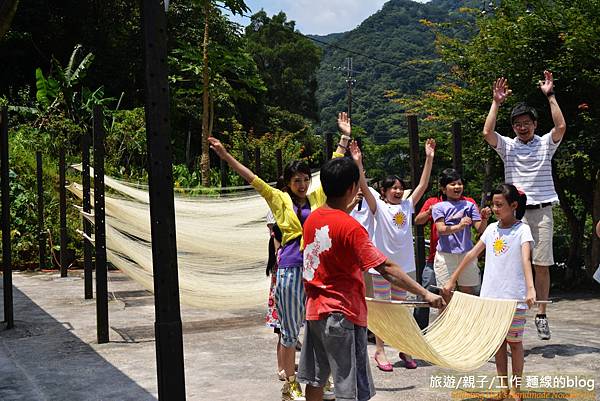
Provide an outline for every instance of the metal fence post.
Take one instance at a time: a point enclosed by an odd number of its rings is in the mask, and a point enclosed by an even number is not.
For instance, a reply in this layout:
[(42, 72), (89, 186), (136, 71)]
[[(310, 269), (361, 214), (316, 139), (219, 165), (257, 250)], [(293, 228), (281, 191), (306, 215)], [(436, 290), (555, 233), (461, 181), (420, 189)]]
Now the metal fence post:
[[(419, 160), (419, 145), (418, 124), (416, 115), (408, 115), (408, 127), (410, 148), (411, 172), (411, 180), (413, 188), (417, 185), (420, 179), (421, 170)], [(417, 270), (417, 281), (420, 285), (422, 281), (422, 276), (425, 260), (424, 226), (420, 225), (415, 225), (416, 264)], [(423, 203), (422, 198), (414, 207), (414, 211), (418, 211)]]
[(145, 111), (148, 157), (148, 175), (155, 301), (155, 329), (157, 362), (158, 396), (160, 400), (185, 400), (185, 385), (182, 328), (180, 309), (174, 199), (172, 169), (172, 152), (170, 142), (169, 89), (168, 82), (167, 47), (167, 27), (166, 14), (161, 0), (143, 0), (142, 5), (142, 27), (144, 35), (145, 63), (145, 90), (146, 98)]
[(63, 146), (59, 150), (59, 194), (60, 236), (60, 277), (67, 277), (67, 264), (66, 260), (68, 241), (67, 237), (66, 204), (66, 190), (65, 186), (66, 180), (66, 172), (65, 151)]
[(101, 107), (96, 104), (93, 111), (94, 149), (94, 206), (95, 248), (96, 292), (97, 334), (98, 343), (109, 343), (108, 302), (106, 248), (105, 213), (104, 165), (104, 138), (103, 111)]
[[(92, 245), (87, 238), (91, 237), (92, 225), (85, 215), (82, 220), (83, 222), (83, 231), (85, 235), (83, 239), (84, 267), (84, 299), (93, 299), (93, 281), (92, 272), (93, 268), (92, 263)], [(89, 214), (91, 213), (90, 181), (90, 145), (91, 139), (89, 134), (87, 131), (82, 137), (82, 184), (83, 188), (82, 207), (84, 213)]]
[(0, 187), (2, 208), (1, 213), (2, 235), (2, 263), (3, 279), (4, 319), (7, 329), (12, 329), (14, 326), (13, 303), (12, 267), (11, 250), (10, 225), (10, 197), (9, 174), (9, 152), (8, 129), (8, 111), (6, 105), (0, 109), (0, 172), (1, 182)]
[(39, 269), (46, 269), (46, 233), (44, 229), (44, 206), (43, 175), (43, 165), (42, 154), (40, 151), (36, 151), (36, 169), (37, 191), (37, 209), (38, 231), (39, 264)]

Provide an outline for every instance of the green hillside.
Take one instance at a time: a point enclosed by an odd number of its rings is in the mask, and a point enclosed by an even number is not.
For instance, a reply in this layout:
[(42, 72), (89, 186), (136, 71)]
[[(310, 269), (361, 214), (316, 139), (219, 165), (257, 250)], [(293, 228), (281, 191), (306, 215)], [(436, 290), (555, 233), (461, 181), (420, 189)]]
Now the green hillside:
[[(319, 89), (317, 93), (321, 118), (320, 129), (322, 133), (335, 130), (334, 120), (333, 116), (339, 111), (346, 110), (346, 71), (340, 68), (346, 67), (346, 58), (352, 55), (354, 75), (356, 82), (353, 89), (352, 115), (354, 124), (362, 126), (376, 142), (386, 142), (391, 138), (400, 136), (404, 132), (405, 120), (400, 106), (391, 102), (385, 96), (388, 91), (395, 91), (399, 96), (416, 94), (435, 85), (437, 75), (444, 71), (444, 66), (438, 62), (434, 47), (434, 34), (419, 21), (423, 19), (438, 22), (448, 21), (466, 18), (464, 14), (456, 12), (457, 8), (468, 2), (453, 0), (439, 0), (424, 4), (408, 0), (391, 0), (354, 30), (344, 33), (313, 37), (318, 40), (332, 44), (334, 46), (322, 46), (324, 51), (321, 66), (318, 72)], [(369, 56), (369, 58), (334, 47), (336, 46)]]

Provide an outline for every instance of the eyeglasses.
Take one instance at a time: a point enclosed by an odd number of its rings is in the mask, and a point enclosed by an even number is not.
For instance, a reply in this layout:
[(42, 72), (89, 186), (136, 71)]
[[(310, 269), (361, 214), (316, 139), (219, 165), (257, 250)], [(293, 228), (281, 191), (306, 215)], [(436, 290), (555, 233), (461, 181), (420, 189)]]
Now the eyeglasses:
[(525, 122), (521, 122), (513, 123), (513, 127), (518, 128), (528, 128), (533, 125), (533, 122), (531, 121), (523, 121)]

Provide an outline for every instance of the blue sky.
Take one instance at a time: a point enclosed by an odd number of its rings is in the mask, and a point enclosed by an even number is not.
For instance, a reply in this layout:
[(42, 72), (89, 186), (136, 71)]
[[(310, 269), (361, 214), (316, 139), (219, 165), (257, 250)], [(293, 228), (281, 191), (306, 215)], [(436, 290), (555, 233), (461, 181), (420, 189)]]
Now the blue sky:
[[(269, 16), (284, 10), (289, 20), (296, 20), (296, 28), (306, 34), (317, 34), (321, 35), (352, 30), (368, 17), (378, 11), (387, 0), (247, 0), (246, 4), (251, 8), (251, 14), (264, 9)], [(244, 26), (248, 24), (249, 19), (237, 16), (231, 18)]]

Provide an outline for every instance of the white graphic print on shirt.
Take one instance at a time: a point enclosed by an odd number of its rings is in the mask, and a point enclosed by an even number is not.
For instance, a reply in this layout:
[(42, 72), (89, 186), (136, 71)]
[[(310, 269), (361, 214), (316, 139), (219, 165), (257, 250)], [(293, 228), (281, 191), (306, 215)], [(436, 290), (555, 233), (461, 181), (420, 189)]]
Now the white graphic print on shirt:
[(332, 244), (329, 234), (329, 226), (325, 226), (316, 230), (315, 235), (314, 242), (306, 246), (304, 250), (304, 263), (303, 278), (308, 281), (311, 281), (314, 277), (314, 272), (318, 269), (320, 262), (319, 254), (331, 248)]

